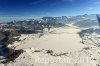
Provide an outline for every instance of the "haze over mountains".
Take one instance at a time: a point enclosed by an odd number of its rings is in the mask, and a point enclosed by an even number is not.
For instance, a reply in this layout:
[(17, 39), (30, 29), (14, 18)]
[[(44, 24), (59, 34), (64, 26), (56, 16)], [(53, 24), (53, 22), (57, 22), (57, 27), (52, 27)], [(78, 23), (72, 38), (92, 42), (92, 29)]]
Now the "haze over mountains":
[(30, 24), (34, 24), (32, 23), (36, 22), (49, 23), (53, 25), (56, 24), (60, 26), (61, 25), (68, 24), (72, 24), (79, 27), (87, 27), (85, 28), (91, 27), (98, 26), (98, 22), (96, 16), (96, 14), (84, 14), (84, 15), (70, 16), (54, 17), (44, 17), (36, 19), (32, 19), (20, 20), (19, 21), (15, 20), (10, 22), (6, 22), (9, 24), (19, 24), (19, 26), (22, 22), (24, 25), (27, 24), (25, 25)]

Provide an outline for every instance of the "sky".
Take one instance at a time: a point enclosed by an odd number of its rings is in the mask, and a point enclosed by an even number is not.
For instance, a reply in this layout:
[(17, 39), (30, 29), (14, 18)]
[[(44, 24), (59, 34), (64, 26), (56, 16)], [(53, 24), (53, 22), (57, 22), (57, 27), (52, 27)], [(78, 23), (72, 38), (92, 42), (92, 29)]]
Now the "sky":
[(20, 16), (20, 19), (31, 18), (36, 17), (51, 16), (71, 16), (75, 15), (90, 14), (99, 14), (100, 12), (100, 6), (99, 8), (100, 4), (100, 0), (0, 0), (0, 18), (1, 22), (3, 20), (12, 20), (13, 18), (18, 19), (19, 19)]

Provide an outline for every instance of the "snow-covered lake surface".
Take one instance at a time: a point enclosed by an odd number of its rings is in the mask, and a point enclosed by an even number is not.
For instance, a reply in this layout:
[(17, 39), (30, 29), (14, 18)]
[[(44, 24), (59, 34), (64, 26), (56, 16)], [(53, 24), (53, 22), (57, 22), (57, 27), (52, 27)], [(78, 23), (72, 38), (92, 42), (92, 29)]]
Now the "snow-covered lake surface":
[[(39, 38), (33, 39), (29, 39), (24, 41), (23, 40), (24, 44), (16, 48), (18, 49), (22, 49), (23, 47), (23, 49), (35, 47), (33, 48), (46, 49), (52, 50), (56, 52), (72, 52), (77, 51), (83, 48), (84, 47), (86, 46), (80, 43), (81, 39), (77, 33), (78, 31), (79, 33), (80, 29), (70, 28), (58, 28), (56, 29), (52, 29), (51, 33), (49, 33)], [(32, 38), (31, 34), (29, 37)], [(24, 35), (23, 37), (25, 37)]]

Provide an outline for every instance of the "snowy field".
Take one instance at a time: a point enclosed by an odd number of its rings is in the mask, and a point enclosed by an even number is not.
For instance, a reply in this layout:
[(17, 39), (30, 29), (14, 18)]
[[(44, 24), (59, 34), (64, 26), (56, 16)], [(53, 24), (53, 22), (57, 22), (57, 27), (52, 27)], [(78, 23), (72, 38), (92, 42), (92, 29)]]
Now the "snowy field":
[[(18, 50), (21, 49), (25, 51), (13, 62), (8, 63), (6, 66), (99, 66), (100, 64), (100, 48), (89, 44), (90, 45), (83, 44), (81, 43), (82, 39), (83, 38), (80, 38), (79, 34), (77, 33), (81, 31), (81, 29), (73, 27), (64, 27), (62, 28), (54, 28), (49, 31), (50, 32), (45, 32), (43, 36), (39, 36), (42, 34), (36, 34), (24, 35), (26, 34), (21, 35), (20, 40), (22, 41), (16, 42), (18, 41), (14, 42), (14, 44), (12, 45), (16, 46), (17, 51)], [(0, 64), (0, 66), (4, 66), (6, 64)]]

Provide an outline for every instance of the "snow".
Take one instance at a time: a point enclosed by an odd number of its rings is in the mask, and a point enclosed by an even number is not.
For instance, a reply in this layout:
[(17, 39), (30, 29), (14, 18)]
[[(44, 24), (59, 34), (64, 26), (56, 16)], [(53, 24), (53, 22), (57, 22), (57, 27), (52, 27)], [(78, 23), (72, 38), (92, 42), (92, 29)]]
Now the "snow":
[[(79, 37), (78, 32), (82, 30), (80, 29), (79, 29), (72, 27), (65, 27), (63, 28), (55, 28), (51, 29), (51, 31), (50, 32), (43, 35), (44, 36), (38, 37), (41, 35), (39, 34), (34, 34), (26, 35), (24, 34), (20, 37), (21, 41), (17, 42), (16, 42), (12, 45), (16, 46), (16, 50), (22, 49), (25, 51), (13, 62), (8, 63), (6, 66), (99, 66), (100, 62), (99, 63), (100, 59), (100, 48), (93, 45), (85, 44), (83, 44), (79, 41), (83, 40)], [(65, 62), (67, 63), (61, 61), (59, 62), (58, 60), (59, 58), (63, 60), (66, 59), (70, 61), (69, 62)], [(82, 58), (86, 61), (82, 62), (80, 61), (80, 58)], [(46, 52), (51, 50), (53, 51), (51, 52)], [(43, 61), (44, 57), (46, 61)], [(49, 59), (49, 62), (47, 62), (47, 59)], [(70, 59), (74, 60), (72, 62)], [(2, 65), (1, 63), (0, 66)], [(56, 61), (53, 61), (54, 60)], [(75, 62), (76, 61), (78, 62)]]

